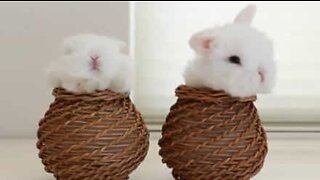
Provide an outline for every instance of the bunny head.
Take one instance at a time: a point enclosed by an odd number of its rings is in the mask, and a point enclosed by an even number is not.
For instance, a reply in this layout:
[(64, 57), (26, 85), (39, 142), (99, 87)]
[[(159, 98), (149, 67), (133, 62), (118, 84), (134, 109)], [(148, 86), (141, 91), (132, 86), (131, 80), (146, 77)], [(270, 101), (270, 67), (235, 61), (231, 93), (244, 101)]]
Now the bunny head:
[(196, 58), (190, 63), (185, 72), (185, 80), (187, 85), (196, 86), (202, 86), (217, 90), (222, 90), (236, 97), (243, 97), (255, 95), (258, 93), (263, 93), (270, 92), (275, 83), (275, 65), (272, 41), (262, 33), (250, 26), (256, 10), (256, 6), (250, 5), (241, 11), (235, 19), (233, 23), (211, 29), (207, 29), (197, 33), (192, 36), (189, 42), (190, 46), (196, 52)]
[(127, 85), (129, 80), (132, 66), (131, 65), (131, 59), (120, 51), (126, 46), (124, 42), (106, 36), (102, 36), (93, 34), (79, 34), (65, 39), (62, 45), (61, 52), (58, 59), (52, 62), (46, 72), (47, 77), (52, 87), (62, 87), (69, 91), (79, 93), (86, 92), (90, 93), (96, 90), (101, 90), (108, 89), (119, 92), (125, 92), (129, 91), (129, 85)]
[(93, 72), (99, 72), (103, 71), (103, 67), (105, 63), (111, 63), (116, 61), (114, 60), (109, 61), (107, 60), (112, 59), (118, 55), (125, 46), (125, 43), (118, 40), (109, 38), (104, 36), (101, 36), (93, 34), (80, 34), (65, 39), (62, 46), (62, 57), (66, 60), (72, 62), (74, 66), (79, 70)]

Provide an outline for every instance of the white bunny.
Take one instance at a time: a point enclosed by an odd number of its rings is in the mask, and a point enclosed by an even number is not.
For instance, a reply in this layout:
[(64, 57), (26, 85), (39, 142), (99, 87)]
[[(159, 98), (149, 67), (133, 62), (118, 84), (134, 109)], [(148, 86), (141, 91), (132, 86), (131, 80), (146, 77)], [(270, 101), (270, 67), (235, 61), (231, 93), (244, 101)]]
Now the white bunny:
[(61, 57), (56, 61), (52, 62), (51, 66), (47, 70), (47, 76), (51, 85), (54, 87), (61, 87), (71, 92), (78, 93), (91, 93), (97, 90), (103, 90), (108, 89), (113, 91), (122, 93), (130, 91), (133, 66), (132, 60), (126, 55), (121, 52), (121, 50), (125, 45), (125, 43), (118, 40), (102, 36), (91, 34), (80, 34), (68, 38), (63, 42)]
[(190, 46), (196, 52), (196, 57), (190, 61), (185, 71), (184, 76), (186, 85), (197, 87), (208, 87), (215, 90), (222, 90), (228, 93), (232, 96), (239, 97), (243, 97), (255, 95), (258, 93), (263, 93), (270, 92), (275, 83), (276, 66), (275, 65), (272, 41), (263, 34), (250, 26), (251, 22), (256, 11), (255, 5), (250, 5), (241, 11), (235, 19), (233, 23), (209, 29), (204, 30), (193, 35), (189, 42)]

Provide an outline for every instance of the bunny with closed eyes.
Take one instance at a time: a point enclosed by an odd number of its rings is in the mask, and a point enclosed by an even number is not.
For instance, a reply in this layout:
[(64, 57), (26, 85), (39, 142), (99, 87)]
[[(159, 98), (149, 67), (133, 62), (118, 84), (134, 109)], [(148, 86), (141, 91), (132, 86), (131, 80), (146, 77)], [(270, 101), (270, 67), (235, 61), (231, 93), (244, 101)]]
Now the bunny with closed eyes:
[(129, 92), (131, 87), (131, 82), (133, 63), (129, 56), (122, 53), (121, 50), (125, 45), (125, 43), (115, 39), (103, 36), (92, 34), (80, 34), (68, 38), (63, 42), (61, 56), (55, 61), (51, 65), (47, 70), (47, 76), (51, 85), (54, 87), (60, 87), (75, 93), (91, 93), (97, 90), (103, 90), (108, 89), (113, 91), (122, 93)]
[(245, 97), (255, 95), (258, 93), (266, 93), (271, 91), (275, 84), (276, 68), (274, 59), (273, 44), (271, 40), (266, 35), (254, 28), (250, 25), (257, 9), (253, 4), (244, 9), (238, 14), (233, 23), (208, 29), (203, 30), (193, 35), (188, 43), (195, 52), (195, 57), (190, 61), (185, 71), (184, 76), (186, 85), (197, 87), (207, 87), (216, 90), (222, 90), (235, 97)]

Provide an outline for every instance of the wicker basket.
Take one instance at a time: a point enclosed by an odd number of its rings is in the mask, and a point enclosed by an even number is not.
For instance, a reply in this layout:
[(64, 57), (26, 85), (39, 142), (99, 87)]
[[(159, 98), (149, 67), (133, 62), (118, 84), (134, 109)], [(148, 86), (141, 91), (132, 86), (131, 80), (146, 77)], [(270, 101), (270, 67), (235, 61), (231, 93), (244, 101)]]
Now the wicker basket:
[(175, 179), (184, 180), (248, 180), (257, 173), (262, 167), (267, 151), (267, 146), (266, 135), (261, 123), (256, 109), (253, 103), (257, 97), (250, 97), (241, 99), (232, 97), (223, 92), (203, 88), (199, 89), (186, 86), (181, 86), (176, 89), (177, 102), (171, 108), (162, 130), (162, 137), (159, 142), (161, 149), (159, 152), (167, 166), (172, 169), (172, 173)]
[(116, 93), (108, 90), (97, 92), (90, 94), (73, 94), (58, 88), (53, 91), (55, 99), (39, 124), (37, 146), (40, 151), (39, 156), (45, 166), (45, 170), (54, 174), (57, 179), (66, 180), (84, 180), (88, 179), (93, 180), (99, 179), (104, 180), (110, 179), (117, 180), (128, 179), (128, 175), (142, 162), (147, 153), (149, 142), (149, 134), (140, 114), (130, 100), (127, 94)]

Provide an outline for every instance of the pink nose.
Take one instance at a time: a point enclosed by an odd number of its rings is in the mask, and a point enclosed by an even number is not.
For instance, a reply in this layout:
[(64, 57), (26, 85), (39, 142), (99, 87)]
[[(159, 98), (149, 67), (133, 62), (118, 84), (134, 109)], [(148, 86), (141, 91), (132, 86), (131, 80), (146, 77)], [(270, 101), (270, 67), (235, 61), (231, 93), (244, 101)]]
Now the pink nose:
[(93, 61), (97, 61), (99, 58), (99, 56), (97, 55), (92, 55), (94, 56), (90, 56), (91, 60)]
[(260, 79), (261, 82), (264, 82), (265, 78), (265, 73), (264, 69), (260, 68), (259, 67), (258, 72)]
[(99, 69), (99, 65), (100, 65), (98, 60), (99, 58), (99, 56), (95, 55), (94, 56), (90, 56), (91, 60), (90, 65), (91, 65), (91, 69), (95, 71), (98, 71)]

